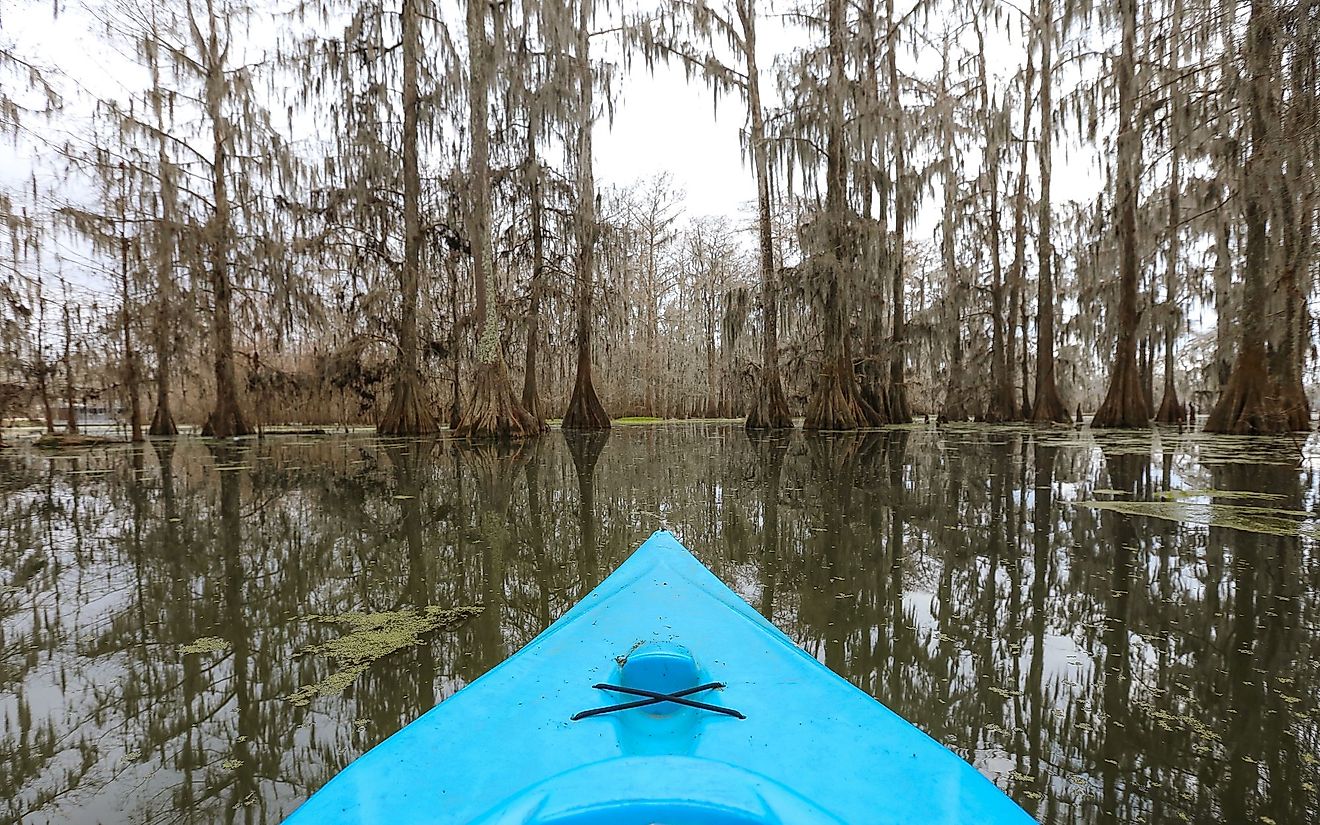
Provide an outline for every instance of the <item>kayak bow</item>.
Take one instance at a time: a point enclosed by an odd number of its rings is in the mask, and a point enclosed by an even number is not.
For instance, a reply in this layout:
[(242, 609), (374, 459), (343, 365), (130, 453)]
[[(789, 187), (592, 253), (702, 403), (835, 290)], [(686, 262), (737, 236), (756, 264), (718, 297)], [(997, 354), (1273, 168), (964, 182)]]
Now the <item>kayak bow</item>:
[(972, 766), (808, 655), (716, 578), (668, 532), (657, 532), (591, 593), (516, 654), (349, 765), (285, 821), (294, 825), (396, 825), (458, 823), (489, 825), (838, 825), (1032, 823), (1032, 819)]

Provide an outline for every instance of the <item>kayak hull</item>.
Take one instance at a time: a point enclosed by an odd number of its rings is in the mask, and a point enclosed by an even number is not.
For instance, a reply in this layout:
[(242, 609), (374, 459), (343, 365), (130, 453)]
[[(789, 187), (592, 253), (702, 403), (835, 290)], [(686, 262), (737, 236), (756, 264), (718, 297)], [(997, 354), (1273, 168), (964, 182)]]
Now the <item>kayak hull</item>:
[[(805, 653), (716, 578), (669, 533), (658, 532), (584, 599), (519, 652), (349, 765), (285, 821), (292, 824), (393, 825), (460, 823), (488, 825), (697, 825), (748, 825), (866, 823), (1031, 823), (1031, 818), (969, 764)], [(630, 703), (637, 707), (597, 713), (601, 708)]]

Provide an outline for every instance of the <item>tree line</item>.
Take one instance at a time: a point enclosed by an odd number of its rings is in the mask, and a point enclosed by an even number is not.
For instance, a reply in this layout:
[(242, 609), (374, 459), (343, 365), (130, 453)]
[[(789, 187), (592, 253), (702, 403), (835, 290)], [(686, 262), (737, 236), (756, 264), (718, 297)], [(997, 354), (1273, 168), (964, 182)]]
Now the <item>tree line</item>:
[[(741, 417), (753, 428), (845, 429), (908, 422), (916, 411), (956, 420), (1063, 422), (1094, 407), (1093, 426), (1135, 427), (1187, 421), (1191, 404), (1210, 410), (1206, 430), (1257, 434), (1307, 428), (1316, 224), (1316, 9), (1313, 2), (1168, 0), (1094, 5), (1077, 0), (893, 2), (821, 0), (776, 10), (752, 0), (673, 0), (637, 13), (586, 0), (546, 0), (514, 7), (486, 2), (305, 3), (288, 12), (231, 0), (97, 0), (77, 10), (127, 67), (110, 95), (40, 62), (16, 42), (0, 42), (0, 126), (35, 158), (33, 175), (3, 191), (0, 294), (0, 407), (41, 411), (47, 427), (77, 428), (77, 410), (94, 394), (123, 411), (134, 437), (175, 434), (180, 417), (224, 438), (272, 421), (372, 421), (382, 433), (519, 438), (542, 432), (551, 416), (570, 429), (607, 429), (611, 415)], [(756, 201), (738, 219), (691, 215), (671, 178), (598, 182), (593, 165), (593, 133), (608, 126), (629, 73), (680, 66), (698, 95), (734, 103)], [(1081, 199), (1055, 180), (1055, 152), (1063, 150), (1067, 178), (1090, 163), (1104, 178), (1097, 197)], [(792, 33), (795, 48), (775, 55), (758, 47), (758, 28)]]

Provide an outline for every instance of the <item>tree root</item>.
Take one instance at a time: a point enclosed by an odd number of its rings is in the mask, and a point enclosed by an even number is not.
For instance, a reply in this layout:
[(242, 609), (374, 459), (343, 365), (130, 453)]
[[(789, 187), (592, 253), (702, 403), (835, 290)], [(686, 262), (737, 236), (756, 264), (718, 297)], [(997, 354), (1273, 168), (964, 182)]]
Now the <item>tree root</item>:
[(563, 417), (561, 427), (566, 430), (608, 430), (611, 426), (610, 419), (599, 399), (593, 385), (590, 362), (580, 360), (578, 366), (574, 387), (568, 408)]
[(248, 435), (254, 432), (253, 428), (249, 425), (236, 401), (231, 399), (227, 401), (217, 400), (217, 407), (208, 417), (201, 431), (201, 435), (205, 437), (226, 438)]
[(429, 408), (429, 403), (419, 375), (414, 370), (400, 369), (396, 379), (390, 403), (378, 424), (377, 430), (381, 435), (404, 436), (431, 434), (439, 430), (439, 424)]
[(1186, 410), (1177, 397), (1176, 389), (1166, 387), (1160, 406), (1155, 415), (1154, 420), (1159, 423), (1166, 424), (1181, 424), (1185, 422), (1187, 417)]
[(803, 430), (850, 430), (862, 427), (882, 426), (889, 422), (881, 412), (862, 398), (850, 360), (846, 357), (837, 359), (828, 359), (822, 370), (816, 390), (809, 401), (803, 425)]
[(157, 405), (147, 433), (152, 436), (174, 436), (178, 434), (178, 428), (172, 416), (168, 410)]
[(1039, 423), (1070, 423), (1071, 419), (1068, 411), (1061, 399), (1056, 385), (1051, 381), (1046, 383), (1045, 387), (1038, 393), (1031, 411), (1030, 420)]
[(1274, 434), (1287, 432), (1289, 428), (1288, 416), (1269, 375), (1263, 346), (1246, 346), (1236, 358), (1227, 384), (1225, 385), (1215, 406), (1211, 411), (1204, 427), (1204, 432), (1231, 434)]
[(1150, 426), (1150, 414), (1141, 378), (1141, 373), (1134, 359), (1120, 356), (1116, 359), (1115, 370), (1104, 400), (1093, 417), (1091, 424), (1092, 428), (1145, 428)]
[(759, 390), (756, 394), (751, 408), (747, 415), (745, 427), (749, 430), (793, 429), (794, 425), (787, 403), (780, 375), (777, 370), (762, 370)]
[(458, 438), (512, 440), (533, 436), (543, 432), (544, 425), (524, 409), (514, 392), (502, 357), (496, 357), (495, 361), (478, 364), (473, 379), (473, 392), (469, 402), (461, 413), (453, 434)]

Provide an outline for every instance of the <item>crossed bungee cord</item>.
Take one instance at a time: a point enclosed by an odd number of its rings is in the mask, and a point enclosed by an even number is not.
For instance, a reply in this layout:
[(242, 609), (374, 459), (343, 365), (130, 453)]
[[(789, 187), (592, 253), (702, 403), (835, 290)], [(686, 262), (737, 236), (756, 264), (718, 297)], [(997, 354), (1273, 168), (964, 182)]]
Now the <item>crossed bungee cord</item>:
[(665, 693), (604, 683), (596, 683), (593, 688), (632, 696), (645, 697), (643, 699), (581, 711), (571, 717), (572, 722), (595, 716), (667, 702), (743, 719), (747, 716), (736, 710), (685, 698), (691, 695), (705, 691), (725, 688), (726, 684), (719, 682), (711, 682), (671, 693)]

